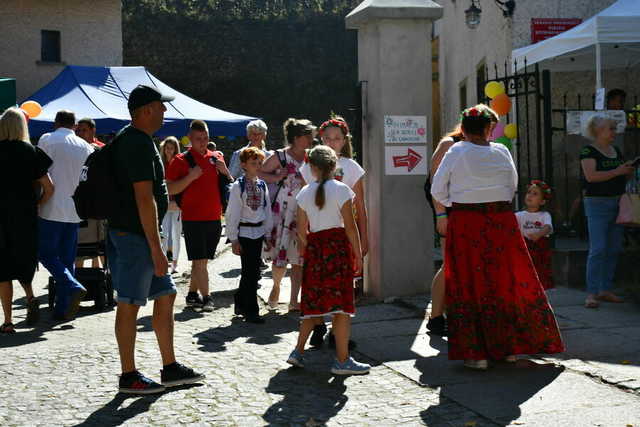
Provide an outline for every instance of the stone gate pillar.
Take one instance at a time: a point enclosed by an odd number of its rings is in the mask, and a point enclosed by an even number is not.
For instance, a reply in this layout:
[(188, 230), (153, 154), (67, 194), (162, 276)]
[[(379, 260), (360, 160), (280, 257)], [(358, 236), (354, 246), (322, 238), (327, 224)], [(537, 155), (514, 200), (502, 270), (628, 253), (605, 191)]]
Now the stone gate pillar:
[(431, 143), (434, 138), (431, 132), (432, 91), (431, 48), (432, 22), (442, 16), (442, 7), (429, 0), (365, 0), (346, 17), (347, 29), (358, 29), (358, 48), (359, 80), (363, 82), (363, 156), (366, 173), (366, 194), (369, 217), (370, 248), (365, 286), (366, 293), (380, 298), (415, 294), (427, 291), (433, 275), (433, 220), (423, 193), (423, 188), (431, 153)]

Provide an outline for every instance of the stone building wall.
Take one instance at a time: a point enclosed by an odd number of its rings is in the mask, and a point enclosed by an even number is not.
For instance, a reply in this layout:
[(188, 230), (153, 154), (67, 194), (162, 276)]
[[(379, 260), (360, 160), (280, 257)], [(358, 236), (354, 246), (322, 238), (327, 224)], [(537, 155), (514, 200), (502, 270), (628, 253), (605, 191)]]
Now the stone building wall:
[[(29, 96), (46, 84), (53, 78), (67, 65), (106, 66), (122, 66), (122, 25), (121, 0), (6, 0), (1, 2), (0, 25), (2, 32), (0, 39), (0, 76), (15, 78), (17, 85), (17, 97), (19, 101)], [(41, 30), (60, 31), (61, 47), (61, 63), (42, 63), (41, 58)]]

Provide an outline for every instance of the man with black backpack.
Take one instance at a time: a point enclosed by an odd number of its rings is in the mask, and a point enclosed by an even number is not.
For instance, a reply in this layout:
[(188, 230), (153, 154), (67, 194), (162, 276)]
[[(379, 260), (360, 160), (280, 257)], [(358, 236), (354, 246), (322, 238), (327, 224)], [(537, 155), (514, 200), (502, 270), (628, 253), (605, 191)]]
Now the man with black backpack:
[[(160, 225), (169, 205), (162, 161), (151, 136), (161, 128), (166, 108), (163, 102), (172, 101), (173, 97), (164, 96), (155, 88), (140, 85), (131, 92), (128, 102), (128, 106), (132, 119), (131, 124), (122, 129), (111, 144), (104, 149), (111, 163), (116, 190), (112, 195), (118, 199), (111, 202), (116, 205), (107, 214), (109, 226), (108, 258), (118, 302), (115, 327), (122, 368), (119, 386), (120, 393), (147, 394), (164, 392), (165, 388), (202, 381), (204, 376), (181, 364), (176, 362), (173, 344), (174, 319), (173, 310), (176, 293), (176, 288), (168, 272), (168, 261), (161, 247)], [(158, 342), (162, 359), (161, 384), (156, 383), (135, 369), (135, 347), (137, 315), (140, 307), (146, 304), (147, 300), (154, 300), (153, 318), (152, 323)], [(88, 164), (88, 182), (91, 182), (92, 165)], [(97, 156), (96, 161), (107, 157)]]
[(176, 195), (182, 212), (182, 221), (188, 258), (192, 264), (189, 292), (186, 298), (187, 306), (200, 308), (207, 313), (213, 311), (214, 307), (209, 288), (209, 278), (207, 268), (208, 260), (213, 259), (222, 233), (221, 218), (225, 202), (225, 184), (234, 180), (226, 166), (223, 156), (219, 151), (213, 152), (207, 149), (209, 134), (207, 124), (200, 120), (194, 120), (190, 126), (189, 137), (192, 146), (189, 150), (176, 156), (169, 165), (167, 172), (167, 183), (170, 195)]

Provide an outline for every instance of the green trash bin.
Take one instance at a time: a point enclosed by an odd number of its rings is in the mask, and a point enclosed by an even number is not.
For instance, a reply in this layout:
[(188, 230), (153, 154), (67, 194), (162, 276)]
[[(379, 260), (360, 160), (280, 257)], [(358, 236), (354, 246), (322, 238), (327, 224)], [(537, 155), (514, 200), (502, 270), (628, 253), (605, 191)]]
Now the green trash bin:
[(16, 83), (15, 79), (11, 78), (0, 78), (0, 112), (4, 111), (5, 109), (16, 105)]

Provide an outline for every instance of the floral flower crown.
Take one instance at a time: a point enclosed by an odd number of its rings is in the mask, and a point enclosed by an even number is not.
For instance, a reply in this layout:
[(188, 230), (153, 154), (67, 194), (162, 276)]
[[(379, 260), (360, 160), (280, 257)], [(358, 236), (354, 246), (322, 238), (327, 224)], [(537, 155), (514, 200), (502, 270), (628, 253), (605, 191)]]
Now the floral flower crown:
[(321, 137), (323, 135), (324, 131), (327, 127), (336, 127), (340, 128), (344, 135), (349, 135), (349, 128), (346, 122), (342, 120), (334, 118), (330, 118), (332, 119), (326, 121), (319, 126), (318, 133)]
[(543, 181), (539, 180), (532, 180), (530, 184), (530, 186), (535, 186), (539, 188), (542, 192), (543, 193), (543, 197), (546, 201), (551, 199), (552, 191), (550, 186)]
[(460, 120), (461, 122), (464, 118), (475, 117), (482, 117), (492, 121), (493, 117), (490, 112), (486, 109), (482, 108), (482, 109), (474, 107), (470, 107), (462, 111), (460, 115)]

